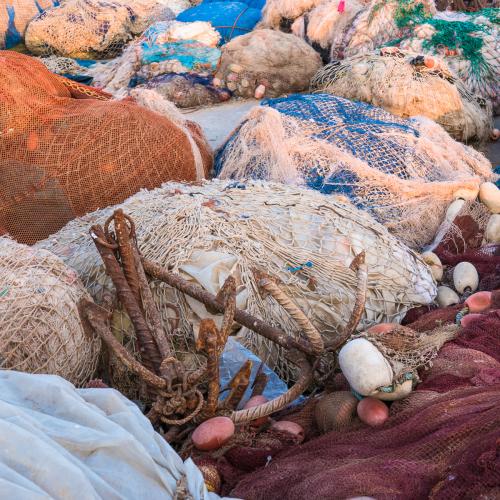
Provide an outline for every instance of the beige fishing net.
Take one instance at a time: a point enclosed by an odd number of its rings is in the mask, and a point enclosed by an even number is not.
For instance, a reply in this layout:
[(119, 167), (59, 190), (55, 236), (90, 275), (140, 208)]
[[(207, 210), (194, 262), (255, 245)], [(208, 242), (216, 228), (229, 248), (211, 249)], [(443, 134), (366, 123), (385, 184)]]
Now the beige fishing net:
[(52, 234), (73, 218), (111, 204), (119, 203), (142, 188), (153, 188), (168, 180), (191, 181), (203, 178), (212, 167), (211, 151), (199, 127), (194, 123), (167, 115), (162, 116), (131, 101), (111, 101), (106, 95), (52, 74), (38, 60), (10, 51), (2, 51), (0, 55), (0, 128), (1, 132), (0, 149), (0, 235), (9, 234), (19, 242), (31, 244)]
[[(296, 324), (271, 297), (262, 298), (253, 275), (254, 269), (262, 270), (281, 282), (286, 293), (292, 297), (325, 338), (335, 340), (350, 317), (354, 304), (357, 282), (355, 273), (349, 267), (355, 255), (365, 250), (368, 269), (367, 301), (360, 328), (384, 321), (399, 321), (411, 307), (432, 302), (437, 290), (430, 272), (418, 256), (393, 237), (367, 214), (331, 197), (326, 197), (316, 192), (282, 185), (259, 183), (233, 184), (219, 180), (199, 185), (168, 183), (156, 190), (140, 192), (119, 206), (135, 221), (139, 249), (145, 257), (182, 275), (213, 293), (217, 293), (228, 276), (233, 275), (237, 282), (237, 306), (294, 335), (299, 335)], [(78, 273), (88, 290), (98, 303), (102, 300), (104, 289), (112, 286), (104, 273), (103, 265), (87, 231), (92, 224), (103, 224), (115, 208), (107, 208), (73, 221), (52, 237), (37, 244), (37, 248), (50, 249)], [(171, 330), (178, 323), (181, 332), (173, 337), (173, 348), (181, 357), (193, 352), (192, 342), (201, 318), (212, 318), (219, 324), (222, 317), (211, 315), (203, 305), (163, 284), (151, 281), (152, 291), (163, 318)], [(248, 331), (241, 331), (239, 337), (287, 380), (293, 378), (292, 366), (270, 342)]]
[[(372, 334), (365, 332), (353, 336), (353, 338), (364, 338), (376, 346), (390, 364), (393, 372), (393, 384), (400, 384), (407, 380), (419, 380), (417, 370), (429, 367), (443, 345), (457, 336), (459, 328), (457, 325), (447, 325), (428, 332), (417, 332), (402, 326), (384, 334)], [(386, 387), (384, 392), (391, 392), (392, 387)]]
[[(402, 28), (397, 25), (396, 15), (401, 4), (401, 0), (372, 0), (368, 7), (357, 16), (350, 29), (346, 31), (345, 39), (338, 39), (338, 44), (332, 45), (331, 50), (331, 59), (339, 59), (356, 55), (365, 54), (369, 53), (387, 43), (402, 37), (410, 28)], [(422, 4), (423, 10), (426, 14), (435, 15), (436, 9), (433, 0), (412, 0), (403, 3), (406, 9)]]
[(313, 76), (322, 65), (320, 56), (304, 41), (293, 35), (266, 29), (261, 29), (235, 38), (223, 46), (221, 58), (216, 77), (221, 81), (221, 85), (226, 86), (238, 96), (247, 97), (253, 97), (259, 84), (265, 86), (265, 97), (275, 97), (285, 93), (299, 92), (307, 89)]
[(367, 102), (404, 118), (422, 115), (439, 123), (455, 140), (481, 142), (488, 140), (492, 125), (492, 107), (482, 98), (472, 95), (461, 81), (453, 76), (443, 60), (387, 48), (373, 54), (352, 57), (326, 66), (316, 74), (311, 84), (313, 89), (349, 99)]
[(143, 32), (153, 22), (163, 19), (172, 19), (180, 12), (190, 7), (189, 0), (115, 0), (103, 2), (98, 0), (65, 0), (61, 5), (47, 10), (30, 23), (25, 33), (25, 43), (30, 52), (36, 55), (56, 55), (84, 59), (103, 59), (117, 56), (130, 39)]
[(100, 341), (87, 335), (82, 327), (78, 310), (78, 301), (83, 298), (90, 299), (76, 273), (65, 265), (61, 260), (46, 250), (29, 248), (6, 238), (0, 238), (0, 368), (35, 373), (44, 373), (58, 375), (77, 385), (81, 385), (91, 378), (96, 368), (100, 346)]
[(337, 47), (341, 45), (347, 32), (350, 28), (357, 15), (364, 9), (366, 9), (366, 3), (362, 0), (325, 0), (310, 11), (297, 18), (293, 24), (291, 29), (294, 34), (306, 40), (314, 46), (316, 45), (323, 49), (327, 49), (333, 46)]
[(262, 12), (262, 19), (258, 26), (260, 28), (271, 28), (269, 29), (289, 28), (293, 21), (303, 14), (309, 11), (318, 5), (322, 3), (323, 0), (267, 0)]
[(438, 125), (428, 119), (421, 117), (405, 120), (390, 114), (379, 108), (326, 94), (293, 95), (287, 98), (269, 100), (251, 110), (217, 155), (215, 164), (216, 172), (221, 178), (241, 179), (254, 178), (308, 186), (327, 194), (337, 194), (347, 197), (358, 207), (367, 211), (405, 243), (417, 249), (431, 242), (443, 218), (449, 203), (458, 197), (475, 200), (481, 180), (493, 177), (490, 163), (484, 156), (473, 149), (455, 141)]
[(0, 49), (11, 48), (22, 42), (26, 27), (31, 20), (38, 15), (45, 9), (52, 7), (58, 0), (2, 0), (0, 3)]

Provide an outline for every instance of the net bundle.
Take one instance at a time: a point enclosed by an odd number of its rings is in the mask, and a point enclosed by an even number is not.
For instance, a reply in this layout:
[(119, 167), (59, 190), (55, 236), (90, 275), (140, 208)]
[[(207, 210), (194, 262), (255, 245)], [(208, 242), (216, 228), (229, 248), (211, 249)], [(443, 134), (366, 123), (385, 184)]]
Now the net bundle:
[(65, 0), (63, 3), (47, 10), (32, 20), (26, 30), (25, 41), (28, 50), (35, 55), (45, 56), (56, 55), (84, 59), (103, 59), (115, 57), (120, 54), (124, 47), (131, 39), (144, 31), (152, 22), (162, 19), (173, 19), (179, 12), (190, 7), (189, 0), (113, 0), (109, 1), (89, 0)]
[(326, 62), (330, 60), (330, 49), (332, 46), (339, 47), (345, 42), (345, 38), (353, 22), (360, 13), (366, 9), (366, 3), (361, 0), (324, 0), (312, 9), (299, 17), (295, 20), (291, 27), (292, 32), (296, 35), (304, 39), (320, 52)]
[(321, 66), (321, 61), (319, 55), (307, 43), (295, 36), (268, 29), (261, 29), (236, 38), (223, 46), (221, 58), (216, 75), (222, 85), (242, 97), (254, 97), (255, 92), (260, 85), (265, 86), (265, 96), (270, 97), (276, 97), (285, 93), (300, 92), (308, 89), (312, 77)]
[(429, 498), (436, 500), (455, 498), (497, 498), (500, 473), (497, 466), (500, 392), (500, 346), (498, 339), (500, 317), (496, 310), (474, 327), (461, 330), (457, 338), (445, 345), (434, 359), (430, 369), (421, 372), (422, 383), (405, 399), (392, 403), (389, 420), (380, 428), (358, 425), (346, 430), (332, 431), (301, 446), (288, 449), (267, 464), (251, 473), (228, 471), (226, 488), (222, 493), (232, 497), (255, 499), (284, 497), (292, 500), (306, 498), (316, 499), (366, 497), (381, 499), (406, 498)]
[(15, 47), (23, 42), (26, 27), (31, 20), (48, 8), (58, 4), (58, 0), (4, 0), (0, 6), (0, 49), (9, 49)]
[(304, 14), (310, 11), (315, 7), (323, 2), (323, 0), (267, 0), (262, 12), (262, 19), (259, 25), (260, 28), (279, 29), (283, 29), (283, 31), (288, 31), (295, 20)]
[[(135, 221), (139, 248), (144, 257), (176, 272), (216, 295), (228, 276), (232, 274), (237, 283), (237, 305), (272, 325), (279, 326), (292, 336), (300, 335), (296, 324), (271, 297), (261, 297), (253, 270), (263, 271), (280, 282), (283, 289), (298, 305), (326, 339), (338, 339), (352, 312), (357, 286), (356, 274), (349, 267), (355, 255), (365, 250), (368, 270), (367, 300), (360, 328), (384, 321), (399, 321), (412, 306), (431, 303), (437, 291), (429, 270), (415, 254), (393, 237), (367, 214), (349, 205), (313, 191), (273, 184), (261, 183), (235, 184), (217, 181), (192, 186), (170, 183), (150, 192), (142, 191), (119, 206)], [(50, 249), (78, 273), (88, 290), (98, 303), (102, 300), (104, 289), (111, 286), (105, 274), (101, 260), (87, 231), (92, 224), (103, 223), (114, 209), (107, 208), (73, 221), (52, 237), (38, 244), (40, 248)], [(178, 315), (181, 342), (192, 339), (201, 318), (212, 318), (219, 325), (221, 317), (211, 315), (202, 304), (165, 285), (152, 281), (152, 288), (159, 310), (164, 312), (166, 322)], [(283, 355), (272, 343), (245, 329), (240, 335), (242, 341), (271, 366), (286, 380), (290, 380), (292, 372)], [(181, 347), (173, 345), (173, 350), (183, 352)]]
[(353, 57), (327, 65), (318, 72), (312, 82), (312, 88), (320, 92), (326, 92), (349, 99), (366, 102), (382, 108), (389, 112), (402, 117), (424, 116), (438, 123), (455, 139), (461, 141), (482, 143), (488, 140), (492, 125), (492, 106), (481, 97), (472, 95), (461, 81), (453, 76), (443, 60), (435, 58), (426, 58), (422, 55), (396, 50), (383, 49), (378, 53)]
[(499, 9), (485, 9), (475, 13), (444, 12), (430, 18), (418, 11), (409, 11), (410, 20), (403, 13), (397, 21), (401, 26), (406, 25), (419, 24), (399, 42), (400, 48), (421, 53), (434, 54), (443, 57), (454, 74), (463, 81), (469, 91), (491, 101), (496, 112), (498, 112), (500, 101), (498, 82), (500, 78), (500, 39), (498, 27), (500, 20)]
[(375, 49), (395, 40), (402, 38), (406, 33), (411, 32), (411, 22), (413, 17), (409, 16), (409, 25), (399, 22), (401, 12), (406, 12), (412, 9), (416, 12), (431, 16), (437, 12), (433, 0), (372, 0), (366, 8), (356, 16), (349, 29), (345, 31), (345, 36), (338, 39), (336, 44), (331, 45), (331, 59), (334, 60), (352, 56), (371, 53)]
[(233, 179), (256, 178), (308, 186), (323, 193), (347, 197), (359, 208), (365, 210), (408, 245), (418, 248), (432, 241), (450, 202), (456, 197), (476, 198), (481, 180), (492, 177), (491, 165), (482, 154), (453, 140), (439, 125), (422, 117), (406, 120), (364, 103), (357, 103), (327, 94), (314, 94), (267, 100), (251, 111), (217, 154), (215, 165), (216, 174), (220, 177)]
[(153, 188), (168, 180), (193, 181), (204, 177), (211, 164), (211, 152), (198, 126), (190, 122), (161, 116), (130, 101), (110, 101), (106, 95), (52, 74), (38, 60), (10, 51), (0, 52), (0, 96), (0, 129), (3, 133), (0, 143), (0, 234), (9, 234), (19, 242), (31, 244), (55, 232), (70, 220), (103, 206), (118, 203), (142, 188)]
[(65, 265), (60, 259), (46, 250), (34, 249), (5, 238), (0, 238), (0, 368), (36, 373), (44, 373), (58, 375), (77, 385), (82, 385), (92, 377), (97, 365), (100, 346), (100, 341), (87, 335), (82, 327), (78, 310), (78, 304), (81, 299), (90, 299), (76, 273)]
[(128, 45), (121, 56), (113, 60), (96, 64), (87, 70), (87, 74), (93, 77), (94, 84), (115, 95), (125, 95), (130, 88), (140, 84), (148, 84), (151, 80), (164, 75), (187, 73), (210, 75), (215, 72), (220, 58), (221, 52), (216, 46), (220, 38), (218, 32), (206, 22), (184, 23), (176, 21), (162, 21), (153, 24), (138, 38)]

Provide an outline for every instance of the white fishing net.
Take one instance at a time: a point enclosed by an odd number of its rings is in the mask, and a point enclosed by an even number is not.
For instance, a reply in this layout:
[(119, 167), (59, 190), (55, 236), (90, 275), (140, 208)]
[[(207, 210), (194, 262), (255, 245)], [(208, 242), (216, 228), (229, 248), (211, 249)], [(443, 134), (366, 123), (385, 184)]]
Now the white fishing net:
[[(138, 193), (119, 206), (135, 221), (139, 248), (145, 257), (184, 276), (212, 293), (217, 293), (228, 276), (233, 275), (237, 282), (237, 305), (294, 336), (300, 335), (297, 326), (272, 298), (261, 298), (253, 273), (253, 269), (260, 269), (281, 282), (284, 289), (297, 303), (325, 338), (335, 340), (345, 326), (353, 309), (357, 284), (356, 275), (349, 267), (355, 255), (365, 250), (368, 269), (368, 286), (366, 306), (360, 325), (360, 330), (376, 323), (400, 321), (409, 308), (434, 301), (436, 288), (429, 269), (418, 256), (393, 237), (367, 214), (346, 203), (313, 191), (294, 187), (256, 182), (236, 185), (218, 180), (197, 185), (169, 183), (156, 190)], [(77, 272), (96, 301), (101, 302), (104, 289), (112, 287), (88, 232), (92, 224), (103, 224), (115, 208), (109, 207), (73, 221), (60, 231), (36, 246), (53, 251)], [(219, 324), (222, 317), (211, 315), (201, 303), (186, 297), (164, 284), (152, 281), (153, 296), (170, 331), (175, 324), (176, 308), (180, 310), (180, 335), (172, 337), (172, 349), (182, 357), (194, 351), (192, 343), (200, 319), (211, 317)], [(293, 368), (270, 342), (246, 329), (240, 332), (243, 342), (273, 367), (287, 381), (293, 378)]]
[(100, 343), (97, 338), (91, 338), (84, 332), (78, 310), (78, 304), (81, 299), (90, 299), (75, 271), (66, 266), (60, 259), (46, 250), (29, 248), (4, 237), (0, 239), (0, 368), (37, 373), (56, 374), (78, 385), (83, 384), (93, 376), (97, 365)]
[(472, 95), (461, 81), (453, 76), (446, 63), (441, 58), (424, 56), (387, 47), (375, 53), (351, 57), (325, 66), (315, 76), (311, 84), (313, 89), (349, 99), (366, 102), (382, 108), (396, 115), (406, 118), (420, 115), (431, 119), (438, 123), (456, 140), (482, 142), (488, 140), (492, 125), (492, 107), (481, 97)]

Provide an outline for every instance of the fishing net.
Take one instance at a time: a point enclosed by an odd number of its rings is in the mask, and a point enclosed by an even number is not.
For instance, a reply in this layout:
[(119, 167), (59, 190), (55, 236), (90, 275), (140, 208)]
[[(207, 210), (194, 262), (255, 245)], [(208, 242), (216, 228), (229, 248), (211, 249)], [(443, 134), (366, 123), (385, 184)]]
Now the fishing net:
[(262, 12), (262, 20), (259, 25), (259, 28), (282, 29), (289, 32), (293, 21), (323, 2), (323, 0), (267, 0)]
[(30, 22), (25, 34), (25, 42), (29, 51), (36, 55), (56, 55), (84, 59), (103, 59), (116, 57), (132, 37), (141, 34), (152, 22), (164, 19), (173, 19), (179, 12), (190, 7), (189, 0), (114, 0), (110, 1), (88, 0), (65, 0), (61, 5), (49, 9)]
[[(230, 273), (237, 281), (237, 305), (269, 323), (280, 327), (293, 336), (300, 335), (296, 325), (271, 297), (261, 298), (253, 273), (254, 269), (262, 270), (280, 281), (286, 293), (291, 296), (326, 339), (337, 339), (351, 314), (354, 303), (357, 282), (355, 273), (348, 267), (357, 253), (365, 250), (368, 269), (368, 288), (366, 305), (359, 329), (384, 321), (399, 321), (410, 307), (431, 303), (437, 291), (429, 270), (416, 255), (393, 237), (367, 214), (341, 202), (313, 191), (273, 184), (260, 183), (234, 184), (215, 180), (197, 187), (171, 183), (150, 192), (142, 191), (119, 206), (135, 221), (140, 251), (145, 257), (182, 275), (216, 294)], [(94, 223), (103, 223), (114, 209), (108, 208), (73, 221), (55, 235), (38, 245), (54, 252), (76, 271), (95, 300), (101, 302), (104, 289), (111, 286), (87, 229)], [(211, 318), (219, 325), (222, 317), (211, 315), (202, 304), (156, 282), (152, 282), (153, 294), (165, 321), (178, 315), (180, 334), (173, 338), (173, 350), (182, 354), (190, 349), (186, 344), (192, 340), (200, 319)], [(239, 333), (243, 342), (288, 381), (293, 377), (293, 368), (287, 362), (283, 353), (266, 340), (247, 330)]]
[(171, 74), (160, 75), (149, 80), (145, 83), (136, 87), (155, 90), (160, 96), (173, 103), (180, 108), (189, 108), (212, 105), (229, 100), (232, 94), (229, 90), (213, 86), (213, 78), (192, 74)]
[(81, 299), (91, 299), (74, 271), (65, 266), (61, 260), (46, 250), (35, 250), (6, 238), (0, 238), (0, 368), (37, 373), (45, 373), (58, 375), (78, 385), (83, 385), (95, 372), (101, 342), (91, 338), (84, 332), (77, 307)]
[(433, 0), (372, 0), (368, 7), (358, 14), (349, 29), (344, 31), (344, 36), (337, 39), (335, 44), (331, 45), (331, 59), (334, 60), (369, 53), (387, 43), (402, 38), (405, 33), (411, 32), (411, 23), (414, 14), (408, 16), (408, 25), (399, 21), (402, 13), (406, 13), (413, 9), (417, 12), (424, 13), (430, 17), (436, 12)]
[[(488, 141), (492, 125), (492, 108), (483, 98), (472, 95), (461, 81), (453, 77), (443, 60), (433, 59), (429, 60), (420, 55), (383, 49), (379, 54), (374, 54), (357, 56), (327, 65), (318, 72), (312, 82), (312, 88), (321, 92), (326, 92), (349, 99), (367, 102), (401, 117), (424, 116), (433, 120), (443, 127), (454, 139), (465, 142), (470, 141), (481, 143)], [(427, 67), (426, 62), (434, 67)]]
[(451, 139), (441, 127), (427, 119), (420, 117), (408, 120), (394, 116), (379, 108), (326, 94), (294, 95), (287, 98), (267, 100), (251, 111), (217, 154), (215, 166), (216, 174), (223, 178), (260, 178), (275, 181), (305, 185), (326, 194), (334, 194), (348, 197), (357, 207), (367, 211), (409, 246), (420, 247), (431, 242), (450, 202), (457, 196), (475, 198), (482, 178), (492, 177), (490, 164), (480, 153)]
[(301, 446), (288, 449), (262, 467), (240, 479), (236, 487), (223, 490), (226, 495), (251, 500), (284, 497), (291, 500), (306, 498), (316, 499), (333, 498), (371, 497), (379, 499), (414, 498), (446, 499), (453, 498), (495, 498), (499, 495), (500, 473), (497, 466), (497, 446), (500, 417), (498, 406), (500, 402), (500, 345), (498, 339), (500, 316), (489, 318), (490, 323), (485, 327), (462, 331), (457, 339), (446, 344), (435, 358), (431, 370), (422, 372), (423, 383), (406, 399), (392, 404), (390, 420), (380, 429), (356, 426), (350, 430), (332, 431)]
[(20, 242), (30, 244), (46, 237), (61, 228), (69, 220), (101, 207), (120, 202), (142, 188), (153, 188), (168, 180), (194, 180), (202, 178), (211, 167), (210, 149), (197, 125), (187, 121), (183, 123), (160, 116), (129, 101), (110, 101), (103, 94), (52, 74), (38, 60), (10, 51), (0, 52), (1, 73), (0, 78), (0, 129), (3, 133), (0, 143), (0, 234), (9, 234)]
[(177, 16), (177, 20), (184, 22), (204, 21), (209, 22), (221, 34), (221, 43), (226, 43), (236, 37), (243, 35), (252, 31), (261, 18), (261, 9), (253, 8), (246, 4), (241, 2), (233, 2), (215, 1), (213, 2), (204, 2), (183, 12)]
[(302, 91), (308, 89), (311, 79), (321, 65), (320, 57), (309, 45), (302, 40), (292, 35), (266, 29), (261, 29), (235, 39), (222, 47), (222, 54), (216, 77), (221, 81), (221, 85), (225, 85), (238, 96), (245, 97), (253, 97), (258, 86), (263, 84), (265, 88), (265, 95), (269, 97), (276, 97), (285, 93)]
[(418, 23), (410, 35), (404, 38), (400, 44), (400, 48), (421, 53), (435, 54), (444, 57), (450, 69), (463, 81), (470, 92), (491, 100), (497, 113), (500, 105), (498, 82), (500, 78), (500, 40), (498, 26), (500, 19), (499, 9), (486, 9), (479, 12), (471, 14), (448, 12), (438, 14), (434, 18), (430, 18), (420, 11), (409, 10), (406, 16), (403, 12), (398, 20), (399, 25), (403, 26)]
[(7, 49), (15, 47), (23, 42), (26, 27), (31, 20), (46, 9), (58, 4), (58, 0), (4, 0), (0, 6), (0, 49)]
[(310, 11), (297, 18), (292, 25), (291, 29), (294, 34), (304, 39), (322, 54), (324, 61), (329, 62), (330, 49), (332, 45), (339, 47), (357, 15), (366, 8), (366, 4), (361, 0), (350, 0), (346, 2), (343, 0), (325, 0)]
[(118, 96), (127, 94), (127, 88), (146, 83), (149, 80), (162, 75), (174, 73), (193, 73), (209, 75), (215, 72), (221, 53), (219, 49), (215, 47), (221, 37), (208, 23), (202, 22), (191, 23), (171, 22), (167, 21), (153, 24), (136, 40), (129, 45), (120, 57), (108, 62), (95, 64), (86, 73), (94, 78), (94, 83), (109, 92)]

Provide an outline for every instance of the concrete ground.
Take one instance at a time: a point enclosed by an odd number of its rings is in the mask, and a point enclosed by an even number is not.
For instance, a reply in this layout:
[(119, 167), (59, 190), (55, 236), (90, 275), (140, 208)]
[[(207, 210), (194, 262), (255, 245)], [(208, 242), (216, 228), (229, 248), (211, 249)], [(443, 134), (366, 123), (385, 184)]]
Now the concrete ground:
[[(493, 141), (489, 143), (487, 149), (485, 153), (488, 158), (491, 162), (494, 168), (495, 167), (500, 165), (500, 139), (496, 140), (498, 141)], [(500, 129), (500, 117), (495, 118), (495, 127)]]

